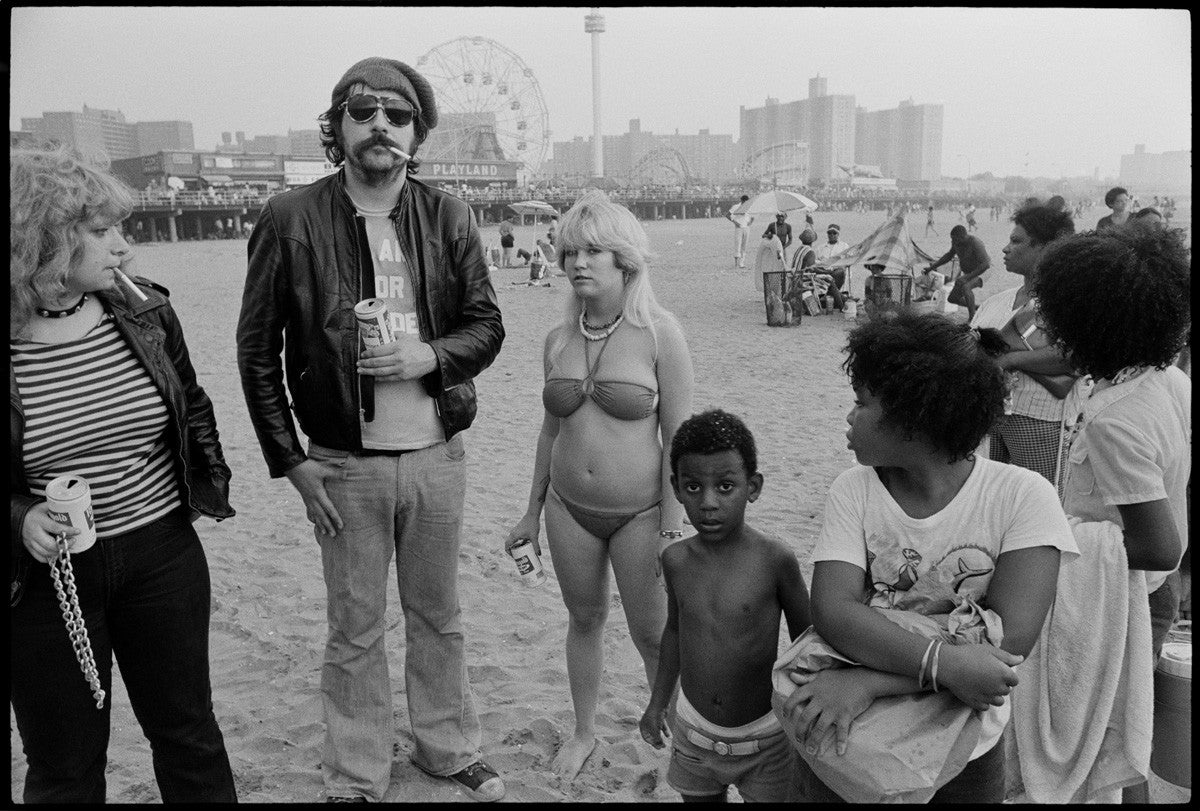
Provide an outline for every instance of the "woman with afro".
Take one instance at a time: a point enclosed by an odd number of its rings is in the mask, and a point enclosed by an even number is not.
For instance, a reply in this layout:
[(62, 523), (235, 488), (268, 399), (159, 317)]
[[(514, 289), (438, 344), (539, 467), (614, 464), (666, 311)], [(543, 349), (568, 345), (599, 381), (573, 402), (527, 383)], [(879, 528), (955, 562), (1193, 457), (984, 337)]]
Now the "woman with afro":
[(1063, 498), (1065, 511), (1086, 521), (1110, 521), (1122, 528), (1130, 569), (1145, 570), (1150, 603), (1155, 658), (1178, 611), (1180, 578), (1177, 570), (1188, 539), (1186, 490), (1190, 474), (1190, 378), (1173, 364), (1190, 330), (1190, 256), (1176, 233), (1133, 228), (1081, 234), (1049, 252), (1041, 261), (1036, 288), (1039, 310), (1049, 337), (1056, 342), (1080, 373), (1090, 375), (1094, 384), (1082, 405), (1081, 427), (1065, 449)]

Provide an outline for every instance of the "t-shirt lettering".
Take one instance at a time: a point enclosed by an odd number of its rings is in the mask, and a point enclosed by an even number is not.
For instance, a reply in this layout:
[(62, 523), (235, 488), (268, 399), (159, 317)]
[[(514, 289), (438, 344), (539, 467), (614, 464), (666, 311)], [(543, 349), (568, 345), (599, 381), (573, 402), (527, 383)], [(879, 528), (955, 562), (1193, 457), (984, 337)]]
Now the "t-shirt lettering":
[[(425, 391), (420, 380), (388, 381), (376, 380), (374, 385), (375, 415), (371, 422), (361, 421), (364, 448), (392, 450), (409, 450), (427, 447), (445, 440), (444, 430), (438, 417), (436, 403)], [(419, 329), (410, 273), (393, 224), (387, 212), (373, 213), (360, 210), (359, 214), (364, 217), (374, 268), (374, 295), (386, 302), (392, 334), (419, 336)]]

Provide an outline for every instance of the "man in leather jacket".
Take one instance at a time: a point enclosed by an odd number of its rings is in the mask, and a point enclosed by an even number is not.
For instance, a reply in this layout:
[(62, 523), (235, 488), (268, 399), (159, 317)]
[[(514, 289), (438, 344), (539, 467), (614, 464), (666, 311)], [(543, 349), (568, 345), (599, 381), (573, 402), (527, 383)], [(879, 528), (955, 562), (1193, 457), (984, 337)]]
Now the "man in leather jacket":
[[(301, 495), (321, 550), (328, 600), (329, 633), (321, 677), (326, 733), (322, 770), (328, 800), (383, 800), (388, 787), (395, 734), (384, 637), (388, 568), (394, 551), (407, 643), (405, 669), (415, 765), (433, 776), (453, 779), (475, 800), (502, 798), (505, 784), (479, 757), (480, 728), (465, 667), (456, 574), (465, 489), (464, 431), (476, 413), (473, 378), (494, 361), (505, 334), (474, 217), (466, 203), (416, 180), (416, 151), (438, 118), (429, 82), (405, 63), (372, 56), (353, 65), (336, 85), (321, 127), (326, 154), (341, 171), (275, 197), (264, 206), (248, 245), (249, 263), (237, 336), (243, 391), (272, 478), (286, 475)], [(363, 349), (353, 306), (366, 298), (384, 301), (394, 342)], [(291, 411), (310, 443), (301, 449)]]

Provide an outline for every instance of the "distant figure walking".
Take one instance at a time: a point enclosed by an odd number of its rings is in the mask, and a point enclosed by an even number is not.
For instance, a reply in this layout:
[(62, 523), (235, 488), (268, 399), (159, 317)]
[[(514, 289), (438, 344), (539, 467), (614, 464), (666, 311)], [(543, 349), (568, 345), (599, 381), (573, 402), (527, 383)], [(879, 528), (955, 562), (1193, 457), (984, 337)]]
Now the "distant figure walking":
[(965, 214), (968, 232), (977, 230), (977, 226), (975, 217), (976, 213), (976, 208), (973, 204), (969, 204), (968, 208), (966, 209)]
[(927, 208), (927, 218), (925, 231), (925, 235), (928, 236), (931, 230), (936, 236), (941, 234), (935, 229), (934, 212), (934, 208), (931, 203)]
[(750, 234), (750, 229), (754, 219), (752, 215), (736, 213), (740, 206), (745, 204), (749, 199), (748, 195), (742, 195), (739, 204), (731, 207), (725, 217), (735, 224), (735, 242), (734, 255), (736, 268), (745, 268), (745, 253)]

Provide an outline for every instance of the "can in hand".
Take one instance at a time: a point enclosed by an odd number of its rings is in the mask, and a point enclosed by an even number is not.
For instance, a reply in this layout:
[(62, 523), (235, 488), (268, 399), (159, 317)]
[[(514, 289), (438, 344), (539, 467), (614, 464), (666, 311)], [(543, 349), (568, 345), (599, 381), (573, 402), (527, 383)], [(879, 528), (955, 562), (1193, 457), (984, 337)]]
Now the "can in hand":
[(84, 551), (94, 545), (97, 536), (94, 523), (89, 485), (82, 477), (75, 475), (64, 475), (54, 479), (47, 484), (45, 494), (49, 516), (56, 522), (79, 529), (79, 534), (70, 539), (70, 553), (76, 553)]
[(531, 585), (537, 585), (545, 582), (546, 576), (540, 560), (540, 556), (536, 551), (530, 538), (519, 538), (508, 551), (516, 563), (518, 571), (525, 582)]
[(395, 339), (390, 326), (388, 310), (385, 300), (375, 298), (370, 298), (362, 301), (355, 305), (354, 310), (363, 342), (368, 347), (375, 347), (393, 342)]

